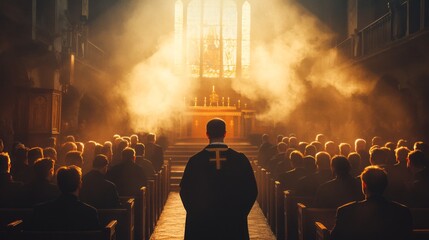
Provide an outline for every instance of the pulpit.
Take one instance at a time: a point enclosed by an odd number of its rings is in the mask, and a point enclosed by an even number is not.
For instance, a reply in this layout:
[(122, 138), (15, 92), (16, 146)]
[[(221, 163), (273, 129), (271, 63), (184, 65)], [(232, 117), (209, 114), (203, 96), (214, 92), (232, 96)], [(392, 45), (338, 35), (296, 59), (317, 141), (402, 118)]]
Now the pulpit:
[(17, 97), (16, 118), (17, 120), (14, 125), (16, 136), (28, 143), (29, 146), (42, 146), (48, 137), (56, 136), (60, 133), (61, 111), (61, 92), (51, 89), (27, 88), (23, 88), (18, 91)]

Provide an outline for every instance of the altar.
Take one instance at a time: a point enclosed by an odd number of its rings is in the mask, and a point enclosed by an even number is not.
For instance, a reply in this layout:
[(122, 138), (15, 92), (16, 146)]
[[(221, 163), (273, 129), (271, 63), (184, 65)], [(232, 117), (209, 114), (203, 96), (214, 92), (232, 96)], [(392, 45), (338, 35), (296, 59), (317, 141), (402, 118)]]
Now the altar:
[(233, 105), (228, 96), (226, 100), (223, 96), (220, 100), (213, 87), (212, 93), (208, 98), (204, 98), (203, 104), (199, 105), (196, 98), (191, 106), (187, 106), (185, 111), (180, 115), (180, 128), (179, 138), (206, 138), (206, 123), (213, 118), (222, 118), (226, 123), (226, 132), (227, 130), (226, 138), (234, 139), (245, 138), (250, 133), (251, 133), (255, 126), (255, 111), (247, 108), (247, 104), (241, 105), (240, 100), (235, 101)]

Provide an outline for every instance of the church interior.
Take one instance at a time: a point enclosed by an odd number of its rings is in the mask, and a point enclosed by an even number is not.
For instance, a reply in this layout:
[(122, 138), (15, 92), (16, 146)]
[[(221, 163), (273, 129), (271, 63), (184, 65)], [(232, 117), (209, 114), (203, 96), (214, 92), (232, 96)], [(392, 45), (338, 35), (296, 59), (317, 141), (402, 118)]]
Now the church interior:
[[(168, 223), (169, 217), (162, 218), (162, 212), (178, 210), (166, 205), (167, 199), (178, 199), (179, 185), (187, 160), (207, 143), (206, 124), (211, 118), (222, 118), (226, 124), (226, 143), (246, 153), (252, 164), (259, 190), (257, 210), (262, 217), (266, 230), (251, 229), (251, 239), (297, 239), (302, 229), (287, 232), (286, 226), (292, 229), (302, 227), (287, 223), (278, 211), (286, 211), (286, 197), (295, 204), (298, 200), (284, 192), (266, 166), (256, 165), (262, 134), (269, 134), (271, 143), (276, 143), (275, 136), (296, 137), (305, 142), (312, 142), (317, 134), (323, 134), (336, 143), (346, 142), (352, 145), (357, 138), (365, 139), (369, 144), (375, 135), (393, 143), (403, 138), (410, 144), (429, 140), (429, 0), (129, 0), (0, 0), (0, 135), (5, 151), (12, 153), (18, 143), (30, 147), (45, 146), (48, 139), (54, 137), (60, 147), (71, 134), (80, 142), (111, 140), (113, 135), (126, 136), (136, 134), (142, 138), (154, 132), (165, 152), (163, 169), (146, 188), (147, 194), (154, 197), (137, 199), (135, 207), (147, 206), (142, 230), (117, 239), (165, 239), (152, 234), (162, 234), (163, 230), (155, 227), (160, 217), (166, 225), (162, 228), (177, 228), (176, 222)], [(316, 224), (317, 235), (312, 224), (299, 239), (328, 239), (322, 226)], [(429, 237), (427, 220), (423, 227)], [(170, 191), (177, 194), (169, 197)], [(166, 239), (176, 239), (167, 235)]]

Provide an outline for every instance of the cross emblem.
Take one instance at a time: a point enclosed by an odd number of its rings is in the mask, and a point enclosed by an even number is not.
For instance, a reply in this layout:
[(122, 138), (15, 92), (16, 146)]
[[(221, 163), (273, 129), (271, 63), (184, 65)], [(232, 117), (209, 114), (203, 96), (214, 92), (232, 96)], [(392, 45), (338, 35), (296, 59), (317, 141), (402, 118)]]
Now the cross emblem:
[(212, 162), (215, 161), (216, 163), (216, 169), (219, 170), (221, 169), (221, 161), (226, 161), (226, 158), (221, 158), (220, 155), (221, 152), (224, 152), (228, 150), (228, 148), (206, 148), (207, 151), (211, 152), (215, 152), (216, 154), (215, 158), (211, 158), (208, 160)]

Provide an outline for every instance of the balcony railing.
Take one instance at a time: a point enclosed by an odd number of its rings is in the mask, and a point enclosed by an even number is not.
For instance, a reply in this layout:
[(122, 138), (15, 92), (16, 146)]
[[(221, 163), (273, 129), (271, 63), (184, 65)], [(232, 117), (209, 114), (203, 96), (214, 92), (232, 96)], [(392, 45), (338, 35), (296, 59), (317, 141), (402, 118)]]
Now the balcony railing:
[(102, 64), (106, 54), (103, 50), (87, 39), (84, 29), (74, 28), (75, 29), (70, 29), (67, 33), (66, 48), (67, 46), (69, 52), (74, 54), (78, 60), (80, 60), (85, 63), (95, 67), (102, 68)]
[(355, 34), (349, 37), (335, 47), (342, 53), (344, 57), (351, 59), (367, 56), (381, 50), (390, 44), (406, 37), (429, 29), (429, 0), (407, 0), (397, 9), (393, 9), (393, 12), (387, 13)]

